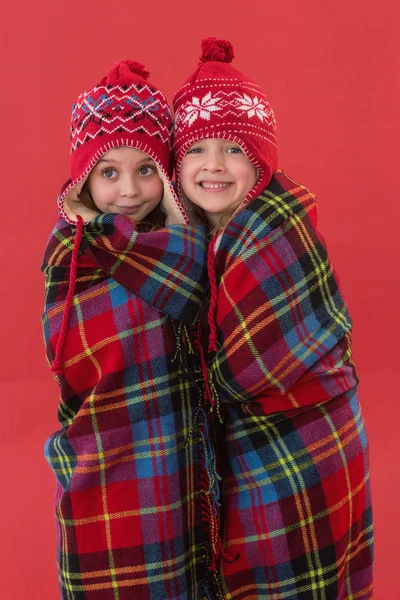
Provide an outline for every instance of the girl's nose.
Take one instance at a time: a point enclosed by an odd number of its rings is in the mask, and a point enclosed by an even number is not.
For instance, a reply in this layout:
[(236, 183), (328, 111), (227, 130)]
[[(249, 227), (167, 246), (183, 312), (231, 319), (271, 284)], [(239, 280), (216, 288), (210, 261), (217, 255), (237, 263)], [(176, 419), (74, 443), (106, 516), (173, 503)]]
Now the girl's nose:
[(121, 183), (120, 192), (122, 197), (127, 197), (131, 198), (136, 196), (139, 192), (139, 185), (134, 176), (127, 175), (121, 179)]
[(215, 151), (210, 151), (205, 153), (205, 159), (203, 165), (203, 169), (212, 172), (222, 172), (225, 170), (224, 157), (221, 152)]

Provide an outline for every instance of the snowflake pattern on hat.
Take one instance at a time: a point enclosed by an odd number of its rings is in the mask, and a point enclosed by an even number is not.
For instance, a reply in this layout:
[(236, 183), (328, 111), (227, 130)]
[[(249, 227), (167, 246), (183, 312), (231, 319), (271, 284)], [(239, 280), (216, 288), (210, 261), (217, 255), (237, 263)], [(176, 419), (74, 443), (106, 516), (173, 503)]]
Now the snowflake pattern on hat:
[(190, 126), (198, 117), (202, 118), (206, 120), (210, 120), (211, 113), (222, 110), (222, 107), (217, 104), (221, 99), (217, 97), (213, 98), (211, 92), (208, 92), (201, 100), (197, 97), (192, 97), (192, 101), (183, 109), (186, 115), (182, 117), (183, 123), (186, 123)]
[(247, 94), (243, 94), (243, 98), (238, 97), (237, 100), (239, 110), (246, 111), (248, 118), (255, 116), (257, 116), (263, 123), (264, 119), (268, 121), (273, 114), (271, 107), (268, 107), (266, 102), (258, 99), (256, 95), (252, 100)]
[(226, 115), (227, 110), (233, 115), (240, 116), (247, 115), (248, 119), (252, 119), (255, 115), (261, 122), (275, 124), (275, 119), (273, 111), (267, 100), (257, 96), (251, 97), (243, 92), (242, 95), (233, 95), (228, 99), (218, 95), (213, 96), (211, 91), (201, 98), (192, 95), (191, 101), (177, 111), (175, 117), (175, 125), (179, 123), (190, 127), (199, 118), (210, 122), (211, 114), (222, 110), (224, 114), (216, 115), (222, 118)]

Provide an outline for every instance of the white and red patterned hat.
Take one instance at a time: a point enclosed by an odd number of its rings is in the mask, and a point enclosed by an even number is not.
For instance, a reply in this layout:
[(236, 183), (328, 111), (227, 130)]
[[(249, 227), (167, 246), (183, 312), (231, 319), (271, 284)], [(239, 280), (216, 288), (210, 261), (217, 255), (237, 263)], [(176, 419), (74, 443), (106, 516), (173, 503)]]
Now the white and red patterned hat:
[(276, 124), (274, 113), (265, 95), (259, 87), (229, 64), (234, 57), (233, 47), (229, 41), (215, 38), (207, 38), (202, 41), (202, 54), (198, 68), (176, 94), (173, 103), (175, 114), (174, 148), (176, 164), (176, 176), (179, 182), (180, 166), (187, 150), (194, 142), (211, 137), (229, 140), (239, 145), (249, 159), (259, 170), (259, 178), (256, 185), (246, 198), (247, 202), (267, 186), (278, 165), (277, 153)]
[(64, 211), (64, 200), (71, 190), (86, 180), (90, 172), (101, 157), (111, 149), (122, 146), (130, 146), (145, 152), (156, 162), (160, 175), (164, 181), (164, 200), (168, 197), (168, 211), (174, 213), (177, 221), (188, 222), (187, 217), (172, 187), (170, 179), (173, 170), (172, 151), (172, 133), (173, 123), (171, 110), (166, 99), (160, 90), (148, 81), (149, 73), (142, 64), (131, 60), (125, 60), (114, 65), (100, 82), (88, 91), (81, 94), (72, 108), (71, 126), (70, 169), (71, 178), (64, 187), (59, 199), (59, 207), (63, 217), (72, 222)]

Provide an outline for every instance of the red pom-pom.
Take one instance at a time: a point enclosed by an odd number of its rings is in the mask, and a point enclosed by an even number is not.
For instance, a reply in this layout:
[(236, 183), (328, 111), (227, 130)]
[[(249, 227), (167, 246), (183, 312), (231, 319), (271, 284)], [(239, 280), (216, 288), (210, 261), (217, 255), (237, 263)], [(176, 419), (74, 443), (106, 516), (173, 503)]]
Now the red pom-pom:
[(220, 39), (213, 37), (203, 39), (201, 45), (202, 51), (202, 55), (200, 58), (200, 63), (205, 63), (211, 61), (223, 62), (228, 63), (232, 62), (234, 56), (234, 52), (232, 44), (227, 40)]
[(148, 79), (150, 74), (147, 70), (144, 65), (136, 61), (127, 60), (122, 62), (129, 68), (130, 72), (138, 75), (144, 79), (146, 80)]
[(101, 83), (111, 85), (117, 85), (128, 84), (132, 82), (137, 78), (131, 76), (136, 75), (147, 81), (150, 74), (142, 64), (136, 61), (134, 61), (127, 59), (129, 60), (122, 61), (114, 65), (108, 72), (106, 76)]

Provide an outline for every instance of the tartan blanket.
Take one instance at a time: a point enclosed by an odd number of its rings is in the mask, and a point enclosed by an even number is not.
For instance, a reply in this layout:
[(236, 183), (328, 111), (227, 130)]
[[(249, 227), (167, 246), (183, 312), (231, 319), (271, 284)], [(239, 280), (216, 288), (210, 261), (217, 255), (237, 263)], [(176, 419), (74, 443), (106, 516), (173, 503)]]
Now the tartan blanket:
[(323, 240), (316, 230), (316, 206), (313, 194), (281, 172), (277, 172), (264, 192), (236, 215), (222, 234), (215, 257), (215, 269), (218, 285), (216, 320), (219, 348), (210, 358), (209, 367), (213, 385), (218, 393), (224, 418), (220, 440), (225, 552), (237, 560), (222, 563), (224, 597), (235, 600), (276, 598), (294, 600), (372, 598), (372, 525), (367, 440), (357, 395), (357, 375), (351, 356), (351, 320)]
[[(207, 416), (203, 406), (203, 381), (198, 355), (198, 313), (204, 295), (206, 246), (204, 229), (178, 225), (150, 233), (139, 233), (126, 216), (106, 214), (95, 218), (85, 227), (79, 253), (75, 290), (62, 357), (63, 373), (57, 377), (61, 394), (58, 413), (61, 429), (48, 438), (45, 451), (46, 457), (57, 478), (56, 511), (59, 576), (62, 598), (66, 600), (190, 600), (217, 597), (218, 577), (209, 570), (210, 560), (209, 535), (201, 516), (205, 498), (210, 499), (204, 455), (210, 464), (211, 439), (207, 439)], [(52, 233), (45, 252), (43, 268), (47, 283), (43, 324), (48, 361), (54, 360), (68, 288), (75, 228), (61, 218)]]

